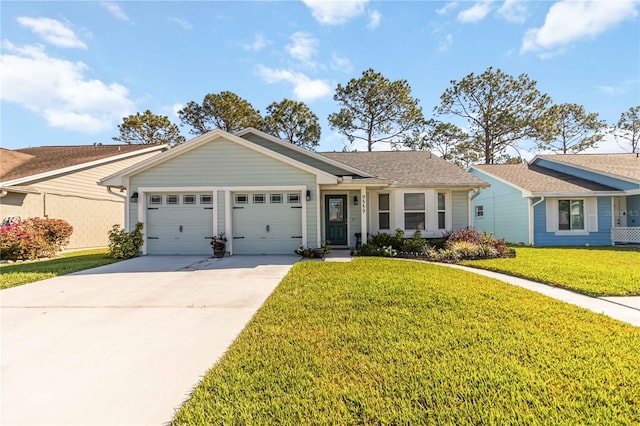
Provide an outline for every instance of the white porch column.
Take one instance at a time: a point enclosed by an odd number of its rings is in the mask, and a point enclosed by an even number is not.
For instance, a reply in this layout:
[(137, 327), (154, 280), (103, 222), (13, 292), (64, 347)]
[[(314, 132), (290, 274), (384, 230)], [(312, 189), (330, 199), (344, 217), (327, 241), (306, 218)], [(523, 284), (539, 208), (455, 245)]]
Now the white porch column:
[(361, 241), (362, 245), (368, 241), (367, 234), (368, 221), (367, 202), (366, 187), (362, 187), (360, 191), (361, 209), (361, 233), (362, 237)]

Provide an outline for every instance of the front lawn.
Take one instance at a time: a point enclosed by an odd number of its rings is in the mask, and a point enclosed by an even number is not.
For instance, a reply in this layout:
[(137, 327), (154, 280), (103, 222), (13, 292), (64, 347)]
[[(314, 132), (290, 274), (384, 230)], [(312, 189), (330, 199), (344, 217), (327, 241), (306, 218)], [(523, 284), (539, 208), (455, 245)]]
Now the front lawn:
[(67, 253), (61, 258), (40, 261), (0, 264), (0, 271), (1, 278), (0, 283), (0, 289), (4, 289), (78, 271), (92, 268), (116, 262), (117, 260), (110, 257), (108, 249), (94, 249)]
[(216, 366), (209, 371), (173, 419), (175, 425), (230, 424), (317, 424), (640, 424), (640, 329), (526, 290), (467, 272), (419, 262), (376, 258), (360, 258), (348, 263), (303, 262), (296, 264)]
[(574, 291), (593, 296), (627, 296), (640, 295), (640, 250), (631, 248), (606, 247), (554, 248), (526, 247), (516, 247), (517, 257), (508, 259), (500, 259), (478, 260), (461, 262), (462, 265), (470, 266), (521, 277), (548, 284), (569, 289)]

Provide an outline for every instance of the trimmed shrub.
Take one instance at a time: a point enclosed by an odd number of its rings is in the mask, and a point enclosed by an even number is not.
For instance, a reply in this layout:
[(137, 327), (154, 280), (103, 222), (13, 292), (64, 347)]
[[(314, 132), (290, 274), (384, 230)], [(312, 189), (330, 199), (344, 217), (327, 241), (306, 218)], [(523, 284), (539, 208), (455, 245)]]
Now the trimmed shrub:
[(113, 226), (109, 233), (109, 248), (111, 256), (116, 259), (128, 259), (137, 256), (143, 244), (143, 236), (141, 232), (143, 228), (143, 223), (137, 222), (134, 230), (128, 233), (117, 224)]
[(53, 257), (65, 247), (69, 243), (69, 239), (73, 231), (73, 227), (67, 222), (61, 219), (39, 218), (30, 218), (23, 220), (16, 220), (0, 228), (0, 258), (7, 260), (30, 260)]

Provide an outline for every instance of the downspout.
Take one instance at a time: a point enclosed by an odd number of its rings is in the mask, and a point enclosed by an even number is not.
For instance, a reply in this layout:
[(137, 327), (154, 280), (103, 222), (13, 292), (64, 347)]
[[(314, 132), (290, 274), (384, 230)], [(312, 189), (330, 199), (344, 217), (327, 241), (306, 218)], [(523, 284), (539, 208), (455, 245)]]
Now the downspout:
[(476, 192), (471, 193), (468, 198), (468, 218), (469, 228), (474, 229), (474, 227), (475, 229), (473, 217), (474, 219), (473, 210), (473, 200), (479, 196), (482, 190), (481, 188), (477, 188), (473, 190)]
[[(532, 204), (531, 204), (530, 208), (529, 217), (529, 245), (533, 246), (534, 244), (534, 232), (533, 228), (534, 214), (534, 210), (535, 206), (536, 206), (544, 201), (545, 201), (545, 197), (543, 195), (538, 201)], [(533, 201), (533, 198), (530, 199)]]
[(5, 197), (8, 193), (7, 191), (3, 189), (4, 190), (0, 190), (0, 198), (1, 198)]

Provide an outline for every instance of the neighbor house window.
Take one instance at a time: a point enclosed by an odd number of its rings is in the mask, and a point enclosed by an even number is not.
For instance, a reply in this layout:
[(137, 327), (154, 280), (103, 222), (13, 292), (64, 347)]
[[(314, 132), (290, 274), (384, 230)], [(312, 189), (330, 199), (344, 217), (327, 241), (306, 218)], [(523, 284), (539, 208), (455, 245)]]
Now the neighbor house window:
[(277, 193), (273, 193), (275, 194), (270, 194), (270, 202), (273, 203), (282, 203), (283, 201), (283, 194)]
[(584, 200), (558, 200), (559, 222), (558, 230), (584, 230)]
[(151, 195), (150, 198), (150, 204), (155, 205), (161, 205), (162, 203), (162, 195)]
[(404, 230), (425, 230), (425, 219), (426, 215), (425, 210), (425, 193), (404, 193)]
[(266, 199), (266, 198), (265, 194), (253, 194), (253, 202), (254, 204), (258, 204), (265, 203)]
[(195, 204), (196, 202), (196, 196), (194, 195), (183, 195), (183, 204)]
[(166, 198), (166, 203), (170, 205), (180, 204), (179, 203), (179, 199), (178, 195), (167, 195)]
[(389, 194), (378, 194), (378, 211), (379, 229), (384, 230), (390, 230), (390, 214), (389, 207), (390, 203)]
[(437, 203), (438, 225), (438, 229), (446, 229), (446, 202), (445, 193), (437, 193)]
[(478, 217), (483, 217), (484, 213), (483, 212), (483, 205), (477, 205), (479, 206), (475, 206), (475, 216)]
[(235, 203), (238, 204), (247, 204), (248, 202), (248, 194), (236, 194), (235, 197)]
[(200, 204), (212, 204), (212, 196), (210, 195), (201, 195), (200, 198)]
[(300, 194), (298, 193), (291, 193), (287, 194), (287, 202), (291, 204), (296, 204), (300, 203)]

